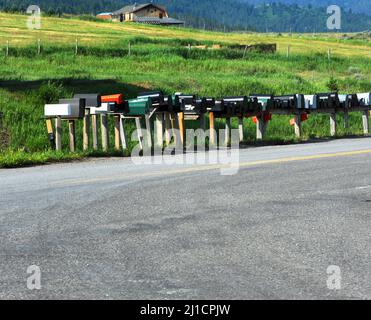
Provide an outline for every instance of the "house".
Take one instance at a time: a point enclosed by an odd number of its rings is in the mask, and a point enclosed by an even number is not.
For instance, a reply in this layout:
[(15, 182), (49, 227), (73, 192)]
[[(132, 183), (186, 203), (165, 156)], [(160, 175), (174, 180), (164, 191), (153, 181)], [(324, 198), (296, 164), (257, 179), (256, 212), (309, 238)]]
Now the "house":
[[(114, 21), (125, 22), (132, 22), (152, 24), (165, 25), (184, 25), (184, 22), (173, 18), (170, 18), (166, 9), (163, 7), (153, 3), (140, 4), (134, 3), (136, 4), (126, 6), (110, 14), (110, 18)], [(107, 13), (96, 16), (99, 18), (107, 19)]]

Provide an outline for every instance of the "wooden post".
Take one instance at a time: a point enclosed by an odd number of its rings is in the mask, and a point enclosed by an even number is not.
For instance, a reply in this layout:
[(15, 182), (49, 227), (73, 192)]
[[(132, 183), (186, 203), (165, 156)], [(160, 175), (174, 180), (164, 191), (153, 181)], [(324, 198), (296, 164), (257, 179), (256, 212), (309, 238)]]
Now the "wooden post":
[(153, 144), (152, 141), (152, 126), (150, 117), (147, 113), (145, 116), (146, 129), (147, 135), (147, 139), (148, 147), (152, 149)]
[(362, 116), (363, 122), (363, 130), (365, 135), (368, 135), (369, 133), (369, 113), (368, 111), (364, 111)]
[(176, 145), (181, 144), (181, 140), (182, 142), (179, 126), (180, 128), (179, 122), (179, 118), (177, 113), (172, 113), (171, 116), (171, 123), (173, 134), (174, 142)]
[[(53, 128), (52, 119), (48, 118), (50, 119), (46, 119), (47, 133), (48, 131), (48, 138), (50, 142), (51, 147), (54, 149), (55, 149), (55, 137)], [(0, 114), (0, 131), (2, 127), (2, 118)]]
[(179, 113), (178, 114), (178, 119), (180, 135), (180, 139), (183, 146), (184, 148), (185, 144), (185, 129), (184, 114), (185, 113), (181, 112)]
[(337, 113), (332, 113), (330, 116), (330, 135), (332, 136), (336, 136), (337, 129), (336, 114)]
[(41, 53), (41, 41), (42, 40), (38, 39), (38, 55), (42, 54)]
[(56, 145), (56, 149), (57, 151), (61, 151), (62, 149), (62, 122), (61, 117), (58, 116), (55, 121), (56, 133), (55, 141)]
[(71, 153), (76, 151), (76, 146), (75, 129), (75, 120), (70, 120), (68, 121), (69, 129), (69, 139), (70, 143), (69, 144)]
[(131, 43), (129, 40), (128, 47), (128, 56), (131, 56)]
[(120, 116), (115, 115), (114, 117), (115, 129), (115, 150), (119, 151), (121, 149), (120, 142)]
[(165, 114), (165, 140), (167, 145), (169, 145), (171, 142), (171, 135), (172, 137), (171, 130), (171, 125), (170, 114), (171, 113), (167, 112)]
[(226, 118), (225, 133), (225, 142), (226, 146), (229, 146), (230, 145), (231, 135), (231, 118), (229, 117)]
[(215, 121), (214, 114), (215, 113), (211, 112), (209, 114), (209, 119), (210, 137), (210, 143), (211, 145), (215, 145), (216, 141), (215, 132)]
[(120, 116), (120, 133), (121, 143), (124, 150), (128, 148), (126, 136), (125, 125), (125, 120), (123, 116)]
[(243, 117), (240, 117), (238, 118), (239, 122), (239, 138), (240, 142), (243, 142), (244, 138), (244, 134), (243, 121)]
[(109, 147), (109, 143), (108, 128), (108, 119), (106, 114), (101, 114), (101, 125), (102, 143), (102, 147), (103, 151), (107, 152)]
[(287, 58), (291, 57), (290, 56), (290, 51), (291, 47), (292, 46), (288, 45), (287, 50)]
[(92, 124), (92, 130), (93, 146), (93, 150), (97, 150), (98, 148), (98, 120), (97, 115), (93, 115), (91, 116)]
[(89, 146), (89, 141), (90, 123), (90, 111), (89, 109), (85, 109), (85, 115), (83, 121), (83, 150), (86, 151), (88, 150)]
[(76, 37), (75, 46), (75, 55), (78, 55), (78, 40)]
[(155, 121), (155, 125), (156, 143), (157, 145), (162, 148), (164, 141), (164, 128), (163, 124), (164, 120), (164, 114), (162, 113), (158, 113), (154, 116), (156, 117)]
[(256, 117), (257, 121), (256, 126), (257, 131), (256, 132), (256, 139), (259, 140), (263, 140), (265, 131), (265, 125), (264, 121), (262, 117)]
[(139, 144), (140, 146), (140, 148), (143, 152), (143, 136), (141, 122), (139, 117), (136, 117), (135, 120), (136, 124), (136, 128), (138, 137)]
[(328, 53), (328, 59), (330, 62), (331, 58), (331, 50), (329, 47), (328, 51), (327, 55)]
[(302, 134), (302, 127), (301, 120), (301, 116), (302, 115), (299, 114), (295, 115), (294, 120), (294, 126), (295, 134), (297, 138), (301, 138)]
[(7, 40), (6, 45), (6, 55), (8, 58), (9, 54), (9, 40)]

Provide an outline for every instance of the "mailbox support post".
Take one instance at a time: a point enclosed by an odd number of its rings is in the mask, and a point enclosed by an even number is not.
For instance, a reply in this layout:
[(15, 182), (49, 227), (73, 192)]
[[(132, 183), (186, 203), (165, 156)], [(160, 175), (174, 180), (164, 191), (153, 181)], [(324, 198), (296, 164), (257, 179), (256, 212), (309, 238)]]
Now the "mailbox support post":
[(337, 128), (336, 113), (331, 113), (330, 116), (330, 135), (332, 136), (336, 136)]
[(181, 112), (179, 113), (178, 114), (178, 120), (179, 124), (180, 138), (181, 143), (183, 146), (184, 149), (185, 143), (185, 129), (184, 114), (185, 113)]
[(173, 136), (175, 145), (177, 145), (177, 146), (181, 144), (181, 136), (179, 127), (179, 118), (177, 113), (172, 113), (171, 116), (171, 124), (173, 131)]
[(259, 140), (263, 140), (266, 127), (266, 123), (265, 125), (263, 117), (256, 117), (256, 139)]
[(119, 127), (121, 143), (124, 150), (126, 150), (128, 148), (127, 143), (125, 127), (125, 120), (123, 116), (121, 114), (119, 122), (120, 128)]
[(369, 111), (367, 110), (366, 109), (363, 113), (362, 117), (363, 123), (363, 130), (365, 135), (368, 135), (369, 133)]
[(61, 138), (62, 134), (62, 120), (60, 116), (58, 116), (55, 121), (56, 133), (55, 141), (56, 143), (56, 151), (61, 151), (62, 149), (62, 142)]
[(166, 145), (169, 145), (171, 142), (171, 135), (172, 137), (171, 130), (171, 125), (170, 114), (171, 113), (167, 112), (164, 114), (165, 120), (165, 137)]
[(162, 113), (158, 113), (154, 116), (156, 116), (155, 123), (155, 129), (156, 141), (157, 139), (156, 143), (162, 150), (162, 148), (164, 141), (164, 134), (163, 136), (164, 129), (163, 125), (164, 119), (164, 114)]
[(70, 120), (68, 121), (69, 129), (69, 144), (71, 153), (76, 151), (76, 145), (75, 128), (75, 120)]
[(229, 146), (231, 141), (230, 142), (231, 138), (231, 118), (229, 117), (226, 118), (225, 133), (225, 142), (226, 146)]
[(93, 150), (97, 150), (98, 148), (98, 122), (97, 115), (93, 115), (91, 116), (92, 124), (92, 130), (93, 146)]
[(239, 138), (240, 142), (243, 142), (244, 138), (243, 122), (243, 117), (240, 117), (238, 118), (239, 122)]
[[(46, 123), (48, 134), (48, 136), (50, 143), (51, 146), (54, 150), (56, 146), (55, 143), (55, 137), (53, 128), (52, 119), (48, 118), (47, 120), (46, 118)], [(0, 131), (2, 127), (2, 119), (0, 114)]]
[(114, 117), (115, 129), (115, 150), (119, 151), (121, 147), (120, 144), (120, 116), (115, 115)]
[(140, 148), (143, 152), (143, 136), (141, 122), (139, 117), (136, 117), (135, 119), (137, 131), (138, 139)]
[(344, 114), (344, 127), (345, 129), (349, 129), (349, 115), (348, 111), (345, 111)]
[(102, 142), (102, 148), (105, 153), (106, 151), (107, 153), (109, 144), (108, 127), (108, 122), (107, 115), (105, 114), (101, 114), (101, 124)]
[[(152, 144), (153, 146), (152, 139), (152, 126), (151, 122), (150, 115), (146, 114), (145, 117), (146, 128), (147, 134), (147, 139), (148, 147), (152, 150)], [(151, 152), (152, 155), (152, 151)]]
[(296, 114), (294, 118), (294, 126), (295, 134), (297, 138), (301, 138), (302, 134), (302, 127), (301, 118), (301, 114)]
[(211, 112), (209, 114), (209, 121), (210, 137), (210, 143), (211, 145), (215, 145), (215, 121), (214, 114), (215, 113)]
[(88, 150), (89, 146), (89, 140), (90, 122), (90, 113), (89, 109), (85, 109), (85, 113), (83, 121), (83, 149), (84, 151)]

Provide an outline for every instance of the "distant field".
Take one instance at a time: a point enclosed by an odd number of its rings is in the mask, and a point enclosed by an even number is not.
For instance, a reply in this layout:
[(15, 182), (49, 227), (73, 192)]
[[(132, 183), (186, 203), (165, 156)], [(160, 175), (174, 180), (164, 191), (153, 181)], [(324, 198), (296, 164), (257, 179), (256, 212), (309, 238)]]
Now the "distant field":
[[(46, 17), (42, 19), (42, 30), (34, 31), (26, 29), (26, 16), (0, 13), (0, 110), (5, 113), (6, 134), (3, 132), (0, 160), (0, 166), (5, 163), (21, 163), (25, 159), (39, 156), (40, 162), (44, 162), (51, 158), (55, 160), (64, 159), (65, 155), (51, 156), (44, 123), (42, 119), (43, 104), (77, 92), (98, 92), (106, 93), (123, 92), (130, 98), (143, 89), (161, 89), (167, 92), (181, 91), (219, 97), (225, 95), (239, 95), (253, 93), (311, 93), (325, 91), (334, 86), (343, 92), (371, 91), (371, 48), (369, 39), (342, 39), (343, 34), (298, 35), (215, 33), (196, 30), (104, 22), (86, 21), (75, 18), (62, 19)], [(243, 51), (230, 49), (216, 50), (187, 49), (187, 44), (233, 44), (278, 43), (277, 54), (248, 53), (243, 58)], [(266, 139), (271, 142), (296, 141), (287, 117), (275, 117), (269, 127)], [(327, 136), (329, 131), (328, 117), (317, 115), (304, 124), (304, 138)], [(352, 126), (348, 132), (340, 128), (339, 134), (358, 134), (362, 132), (361, 121), (352, 114), (351, 122)], [(245, 128), (249, 143), (254, 143), (254, 125), (247, 118)], [(37, 56), (37, 39), (41, 39), (41, 54)], [(9, 57), (5, 56), (6, 41), (10, 42)], [(75, 43), (77, 37), (79, 46), (75, 57)], [(131, 42), (131, 57), (128, 56), (128, 46)], [(286, 56), (290, 44), (290, 58)], [(326, 55), (331, 48), (331, 59)]]

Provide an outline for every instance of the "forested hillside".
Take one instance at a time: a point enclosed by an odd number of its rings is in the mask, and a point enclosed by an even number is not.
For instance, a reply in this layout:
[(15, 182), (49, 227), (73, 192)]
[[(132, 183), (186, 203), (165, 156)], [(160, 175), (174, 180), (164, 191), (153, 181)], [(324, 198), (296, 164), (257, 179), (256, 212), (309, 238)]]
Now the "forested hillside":
[[(154, 2), (166, 6), (171, 16), (185, 20), (187, 26), (216, 30), (247, 30), (263, 32), (327, 32), (326, 25), (327, 15), (325, 7), (315, 7), (311, 5), (283, 4), (276, 3), (261, 5), (250, 4), (261, 0), (253, 0), (245, 2), (241, 0), (163, 0)], [(117, 0), (35, 0), (32, 4), (38, 4), (44, 13), (53, 14), (71, 13), (76, 14), (95, 14), (101, 12), (116, 10), (133, 1)], [(353, 32), (371, 30), (371, 17), (358, 13), (353, 13), (348, 11), (342, 15), (342, 27), (341, 32)], [(30, 3), (29, 0), (0, 0), (0, 10), (11, 11), (24, 11)], [(280, 0), (288, 2), (295, 0)]]
[(280, 0), (276, 1), (262, 0), (240, 0), (246, 3), (253, 4), (262, 4), (272, 2), (279, 2), (287, 4), (310, 5), (321, 7), (326, 7), (330, 5), (335, 4), (342, 8), (343, 12), (350, 12), (348, 11), (354, 12), (363, 13), (371, 16), (371, 0), (335, 0), (337, 1), (331, 0)]

